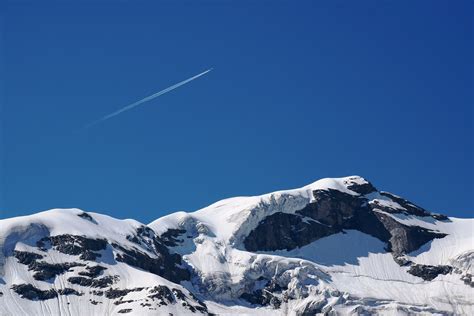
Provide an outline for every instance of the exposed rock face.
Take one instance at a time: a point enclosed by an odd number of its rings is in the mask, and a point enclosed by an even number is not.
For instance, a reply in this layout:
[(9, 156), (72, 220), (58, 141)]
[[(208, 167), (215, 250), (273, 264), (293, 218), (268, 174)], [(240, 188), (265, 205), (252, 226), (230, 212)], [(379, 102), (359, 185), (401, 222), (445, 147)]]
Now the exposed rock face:
[(408, 273), (420, 277), (424, 280), (426, 281), (430, 281), (436, 278), (439, 274), (445, 275), (452, 272), (453, 268), (445, 265), (437, 266), (427, 265), (416, 264), (412, 265), (408, 271)]
[(82, 271), (78, 273), (79, 275), (84, 276), (91, 278), (95, 278), (102, 274), (103, 271), (108, 269), (104, 267), (99, 265), (95, 265), (97, 266), (87, 266), (86, 269), (88, 271)]
[(79, 214), (78, 215), (78, 216), (95, 224), (97, 224), (97, 223), (90, 214), (86, 213), (87, 212), (83, 212)]
[(73, 262), (57, 263), (53, 264), (42, 261), (37, 261), (43, 258), (43, 256), (35, 253), (19, 251), (15, 251), (14, 254), (18, 261), (23, 264), (28, 265), (28, 269), (34, 271), (33, 277), (37, 280), (45, 281), (53, 278), (60, 274), (70, 271), (71, 268), (86, 265), (77, 262)]
[(446, 234), (431, 231), (421, 227), (404, 225), (385, 215), (376, 212), (376, 216), (380, 222), (384, 225), (385, 229), (390, 233), (389, 241), (381, 239), (383, 241), (388, 242), (388, 250), (393, 252), (394, 256), (397, 256), (411, 252), (418, 249), (423, 245), (436, 238), (442, 238), (446, 236)]
[(143, 287), (139, 287), (139, 288), (126, 289), (112, 288), (108, 289), (105, 293), (105, 297), (110, 299), (114, 299), (121, 298), (127, 295), (128, 293), (133, 292), (138, 292), (143, 290), (144, 289)]
[(310, 243), (315, 240), (338, 232), (337, 228), (322, 224), (316, 221), (312, 220), (305, 221), (302, 216), (293, 214), (277, 213), (267, 217), (260, 222), (259, 226), (248, 235), (244, 242), (246, 249), (250, 251), (263, 251), (285, 249), (290, 250)]
[[(155, 253), (159, 256), (152, 257), (137, 248), (133, 249), (124, 247), (113, 242), (111, 246), (119, 252), (116, 255), (116, 260), (145, 270), (164, 277), (172, 281), (177, 282), (184, 280), (189, 280), (190, 276), (188, 269), (182, 267), (183, 263), (180, 255), (176, 254), (171, 254), (168, 249), (160, 240), (150, 228), (143, 226), (137, 229), (136, 235), (126, 236), (129, 240), (153, 253)], [(47, 251), (49, 246), (62, 253), (70, 255), (79, 256), (79, 259), (87, 261), (94, 261), (102, 256), (99, 252), (106, 249), (109, 244), (107, 240), (103, 239), (95, 239), (74, 235), (60, 235), (41, 238), (37, 243), (38, 248), (43, 251)], [(38, 273), (37, 280), (43, 280), (53, 277), (58, 274), (66, 272), (72, 267), (86, 265), (79, 263), (49, 264), (37, 261), (41, 255), (30, 253), (19, 253), (18, 256), (20, 261), (27, 262), (33, 262), (31, 268), (33, 270), (38, 269)], [(71, 280), (77, 284), (90, 284), (97, 287), (97, 283), (88, 281), (87, 279), (78, 277)], [(87, 268), (88, 272), (82, 272), (82, 275), (86, 276), (100, 273), (104, 269), (98, 268)], [(100, 285), (105, 281), (109, 282), (111, 279), (102, 279)]]
[(36, 262), (37, 260), (42, 259), (43, 259), (43, 256), (39, 254), (23, 251), (14, 251), (14, 255), (17, 259), (19, 263), (26, 265), (29, 265)]
[(45, 290), (41, 290), (37, 288), (30, 284), (20, 284), (16, 285), (13, 285), (11, 289), (21, 296), (23, 298), (25, 298), (31, 300), (46, 300), (55, 298), (59, 295), (58, 294), (55, 289)]
[(153, 258), (146, 254), (146, 253), (131, 249), (127, 249), (117, 244), (113, 244), (114, 248), (118, 249), (122, 252), (116, 255), (116, 260), (120, 262), (125, 262), (127, 264), (166, 278), (174, 282), (178, 282), (190, 279), (190, 274), (188, 270), (179, 266), (182, 262), (181, 257), (177, 254), (166, 253), (156, 258)]
[(472, 315), (474, 310), (468, 298), (474, 286), (473, 276), (474, 250), (465, 243), (472, 241), (472, 222), (433, 214), (406, 200), (390, 193), (380, 192), (370, 183), (359, 177), (324, 179), (299, 189), (280, 191), (256, 197), (242, 197), (223, 200), (194, 213), (178, 212), (148, 225), (132, 220), (118, 220), (108, 216), (76, 210), (55, 210), (15, 220), (0, 221), (0, 315), (36, 314), (40, 309), (56, 315), (68, 310), (71, 315), (131, 314), (136, 315), (177, 315), (204, 314), (253, 314), (254, 308), (277, 315), (345, 315), (408, 314)]
[(152, 289), (150, 291), (151, 295), (147, 296), (153, 300), (158, 300), (160, 305), (165, 305), (170, 304), (175, 302), (174, 297), (171, 291), (168, 287), (159, 285), (161, 286), (156, 286)]
[(361, 183), (357, 181), (359, 178), (349, 178), (343, 181), (347, 188), (348, 189), (361, 195), (366, 195), (375, 192), (377, 192), (377, 189), (370, 182), (365, 180)]
[(70, 277), (66, 280), (72, 284), (75, 284), (80, 285), (86, 287), (100, 288), (104, 288), (108, 287), (116, 282), (119, 278), (118, 276), (105, 276), (101, 278), (97, 278), (75, 277)]
[(58, 235), (43, 238), (37, 242), (37, 247), (45, 251), (50, 245), (56, 250), (62, 253), (72, 255), (79, 255), (79, 258), (83, 260), (93, 261), (102, 255), (97, 251), (105, 250), (108, 243), (105, 239), (93, 239), (81, 236), (73, 235)]
[(437, 220), (448, 220), (447, 216), (439, 214), (433, 214), (427, 211), (421, 207), (414, 204), (407, 200), (395, 195), (388, 192), (381, 191), (380, 193), (381, 195), (389, 198), (399, 204), (404, 210), (402, 211), (391, 208), (378, 205), (377, 208), (381, 208), (384, 211), (391, 213), (401, 213), (423, 217), (431, 217)]
[(162, 243), (168, 247), (172, 247), (177, 246), (180, 242), (184, 241), (182, 239), (178, 239), (180, 236), (186, 233), (186, 230), (180, 229), (169, 229), (159, 237), (159, 239)]
[(169, 252), (168, 248), (160, 238), (156, 236), (155, 232), (150, 228), (146, 226), (142, 226), (137, 229), (136, 234), (127, 236), (127, 239), (137, 244), (152, 252), (159, 254), (155, 259), (145, 253), (137, 250), (138, 249), (127, 249), (117, 244), (112, 244), (113, 247), (121, 252), (116, 255), (116, 260), (120, 262), (124, 262), (132, 266), (140, 268), (155, 274), (166, 278), (174, 282), (178, 282), (190, 279), (189, 269), (183, 268), (184, 264), (180, 255)]
[(280, 308), (282, 300), (278, 297), (282, 295), (275, 295), (276, 293), (281, 294), (283, 289), (287, 289), (281, 287), (278, 283), (273, 280), (268, 280), (265, 286), (261, 289), (257, 289), (250, 293), (244, 292), (240, 297), (245, 300), (255, 305), (267, 306), (271, 306), (276, 309)]
[[(272, 214), (261, 221), (257, 227), (248, 235), (244, 241), (245, 248), (250, 251), (271, 251), (284, 249), (289, 250), (304, 246), (318, 239), (350, 229), (360, 231), (387, 243), (387, 250), (392, 251), (396, 256), (414, 251), (424, 244), (436, 238), (443, 238), (445, 234), (430, 231), (420, 227), (412, 227), (404, 225), (377, 211), (379, 206), (369, 203), (367, 198), (363, 195), (353, 195), (336, 190), (327, 189), (313, 191), (314, 201), (293, 214), (279, 213)], [(370, 183), (351, 187), (361, 193), (372, 193), (376, 189)], [(430, 213), (423, 212), (407, 202), (402, 202), (413, 212), (425, 216)]]
[(83, 294), (71, 288), (63, 288), (65, 289), (60, 289), (57, 291), (59, 295), (71, 295), (82, 296)]

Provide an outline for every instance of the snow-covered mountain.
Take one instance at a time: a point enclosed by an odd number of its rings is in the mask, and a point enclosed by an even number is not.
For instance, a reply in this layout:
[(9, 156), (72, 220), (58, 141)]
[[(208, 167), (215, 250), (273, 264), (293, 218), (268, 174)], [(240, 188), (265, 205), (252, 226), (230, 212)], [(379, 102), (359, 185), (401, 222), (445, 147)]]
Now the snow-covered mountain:
[(57, 209), (22, 217), (0, 220), (0, 315), (109, 315), (122, 314), (145, 315), (186, 315), (191, 314), (248, 315), (361, 315), (376, 314), (399, 315), (426, 314), (451, 315), (474, 315), (474, 220), (453, 218), (431, 213), (396, 195), (378, 190), (369, 182), (357, 176), (343, 178), (323, 179), (299, 189), (280, 191), (256, 197), (240, 197), (223, 200), (192, 213), (178, 212), (158, 219), (147, 225), (131, 220), (119, 220), (105, 215), (74, 209)]

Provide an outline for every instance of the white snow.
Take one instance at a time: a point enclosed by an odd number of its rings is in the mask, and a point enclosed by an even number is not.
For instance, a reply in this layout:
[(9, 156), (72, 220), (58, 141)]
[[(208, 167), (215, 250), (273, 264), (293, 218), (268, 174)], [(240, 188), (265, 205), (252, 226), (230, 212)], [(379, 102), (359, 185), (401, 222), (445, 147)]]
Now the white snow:
[[(169, 250), (182, 255), (184, 260), (194, 268), (208, 292), (202, 294), (210, 311), (220, 315), (295, 315), (302, 312), (307, 304), (321, 304), (322, 308), (332, 307), (342, 315), (356, 315), (367, 306), (382, 315), (405, 315), (414, 313), (431, 314), (434, 310), (461, 315), (474, 315), (474, 289), (463, 283), (459, 273), (441, 275), (429, 282), (407, 273), (408, 267), (400, 267), (385, 250), (385, 244), (373, 237), (354, 230), (350, 230), (323, 238), (298, 249), (258, 253), (245, 251), (241, 241), (266, 217), (277, 212), (293, 213), (313, 201), (313, 190), (336, 190), (355, 196), (359, 194), (347, 188), (352, 184), (366, 184), (366, 179), (356, 176), (341, 178), (323, 179), (298, 189), (280, 191), (253, 197), (239, 197), (226, 199), (191, 213), (179, 212), (162, 217), (148, 225), (160, 236), (169, 229), (186, 229), (185, 242)], [(125, 238), (143, 224), (133, 220), (119, 220), (102, 214), (87, 212), (94, 218), (94, 222), (77, 216), (84, 211), (77, 209), (60, 210), (56, 209), (29, 216), (0, 220), (0, 292), (0, 315), (115, 315), (122, 308), (132, 308), (133, 312), (127, 315), (149, 315), (164, 314), (187, 315), (189, 311), (177, 305), (162, 306), (159, 311), (139, 309), (146, 296), (146, 290), (129, 293), (123, 300), (132, 299), (136, 301), (115, 306), (110, 300), (104, 299), (97, 305), (90, 304), (90, 299), (98, 299), (82, 287), (67, 282), (68, 276), (77, 275), (78, 267), (55, 278), (53, 284), (35, 280), (26, 266), (19, 264), (11, 254), (13, 250), (37, 252), (34, 241), (49, 235), (72, 234), (106, 239), (127, 247), (137, 247)], [(418, 217), (400, 213), (392, 214), (377, 210), (405, 225), (418, 226), (448, 235), (444, 238), (436, 239), (406, 257), (417, 264), (436, 265), (452, 265), (463, 273), (472, 272), (474, 268), (474, 220), (452, 218), (448, 221), (438, 221), (431, 217)], [(172, 288), (198, 290), (189, 282), (178, 285), (158, 276), (113, 260), (104, 259), (100, 264), (106, 267), (108, 273), (119, 275), (121, 279), (113, 287), (126, 288), (166, 285)], [(288, 293), (295, 298), (283, 303), (280, 309), (275, 310), (270, 307), (256, 308), (238, 298), (243, 291), (261, 287), (260, 276), (269, 279), (274, 278), (288, 285)], [(85, 293), (81, 296), (60, 296), (57, 300), (33, 301), (22, 299), (9, 288), (12, 284), (30, 283), (41, 289), (69, 287)], [(405, 209), (389, 198), (375, 192), (365, 196), (368, 202), (401, 211)], [(73, 262), (76, 257), (49, 250), (45, 262)]]
[[(392, 255), (384, 250), (385, 244), (375, 238), (357, 231), (348, 231), (321, 239), (301, 248), (288, 251), (279, 251), (256, 254), (241, 250), (242, 237), (254, 229), (263, 218), (276, 212), (293, 213), (312, 201), (312, 191), (332, 189), (353, 195), (359, 195), (346, 187), (352, 183), (363, 184), (367, 181), (360, 177), (355, 176), (346, 178), (322, 179), (299, 189), (279, 191), (255, 197), (240, 197), (222, 200), (195, 212), (171, 214), (155, 221), (149, 225), (156, 231), (162, 232), (169, 228), (176, 228), (199, 224), (205, 225), (209, 231), (205, 234), (200, 234), (194, 239), (196, 247), (180, 251), (186, 261), (200, 272), (203, 279), (214, 280), (218, 278), (226, 280), (225, 286), (236, 292), (245, 285), (245, 279), (268, 270), (278, 274), (278, 270), (298, 271), (300, 266), (312, 266), (329, 275), (328, 279), (320, 279), (318, 287), (331, 291), (335, 289), (349, 293), (353, 297), (360, 298), (362, 305), (380, 305), (379, 314), (398, 315), (405, 310), (421, 310), (433, 308), (465, 315), (473, 314), (473, 289), (463, 283), (457, 275), (439, 276), (435, 281), (427, 282), (420, 278), (407, 273), (408, 267), (400, 267), (393, 259)], [(451, 264), (455, 259), (457, 264), (471, 267), (470, 257), (458, 259), (464, 254), (474, 251), (473, 220), (451, 218), (451, 222), (440, 222), (431, 217), (408, 216), (402, 213), (392, 214), (379, 211), (406, 225), (413, 225), (448, 234), (445, 238), (434, 240), (415, 253), (410, 254), (409, 259), (420, 264)], [(401, 205), (378, 192), (365, 195), (369, 203), (373, 203), (399, 211), (406, 211)], [(288, 280), (296, 292), (302, 290), (299, 281), (293, 277)], [(290, 304), (283, 308), (285, 314), (292, 314), (298, 307)], [(351, 311), (341, 305), (340, 311), (346, 313)], [(372, 299), (369, 304), (366, 298)]]

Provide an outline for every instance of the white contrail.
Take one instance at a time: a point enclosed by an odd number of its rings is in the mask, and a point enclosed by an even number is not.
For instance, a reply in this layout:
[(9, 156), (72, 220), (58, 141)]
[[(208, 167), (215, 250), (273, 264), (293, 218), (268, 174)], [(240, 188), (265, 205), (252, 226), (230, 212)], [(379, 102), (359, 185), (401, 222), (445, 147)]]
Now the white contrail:
[(86, 129), (96, 124), (111, 118), (121, 113), (136, 107), (141, 104), (151, 100), (166, 93), (175, 89), (187, 83), (204, 75), (212, 70), (212, 68), (207, 70), (190, 78), (173, 85), (167, 88), (133, 103), (122, 108), (97, 120), (85, 126)]

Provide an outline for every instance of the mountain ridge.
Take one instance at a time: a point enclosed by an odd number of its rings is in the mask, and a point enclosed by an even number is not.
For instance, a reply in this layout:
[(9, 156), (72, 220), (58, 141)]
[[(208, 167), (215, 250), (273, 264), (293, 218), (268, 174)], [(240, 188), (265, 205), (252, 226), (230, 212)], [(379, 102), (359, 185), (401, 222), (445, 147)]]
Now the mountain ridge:
[(474, 284), (472, 279), (474, 254), (473, 219), (459, 219), (429, 212), (421, 207), (394, 194), (381, 191), (359, 175), (341, 178), (325, 178), (298, 189), (278, 191), (258, 196), (224, 199), (192, 213), (178, 212), (164, 216), (146, 225), (132, 219), (119, 220), (107, 215), (74, 209), (55, 209), (27, 216), (0, 220), (0, 315), (20, 315), (26, 311), (31, 315), (79, 315), (85, 305), (89, 314), (127, 314), (152, 315), (166, 313), (181, 314), (257, 314), (308, 315), (325, 314), (340, 315), (372, 313), (409, 315), (413, 314), (470, 315), (473, 311)]

